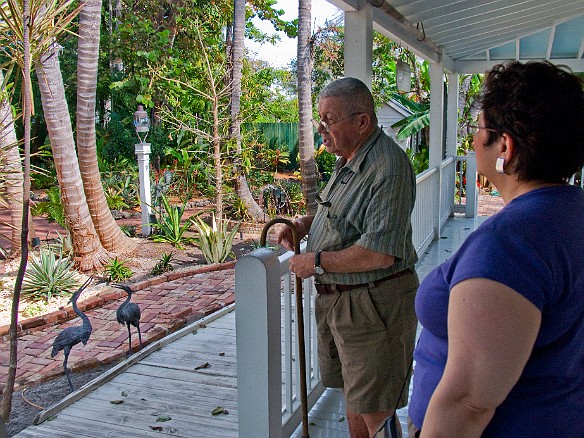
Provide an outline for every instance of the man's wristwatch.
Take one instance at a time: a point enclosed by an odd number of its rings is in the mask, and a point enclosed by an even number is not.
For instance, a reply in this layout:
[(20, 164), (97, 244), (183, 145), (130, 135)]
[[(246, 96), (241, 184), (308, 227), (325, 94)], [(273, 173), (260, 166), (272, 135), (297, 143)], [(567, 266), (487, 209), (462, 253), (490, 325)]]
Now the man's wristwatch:
[(325, 271), (323, 267), (321, 265), (321, 259), (320, 261), (322, 250), (320, 250), (315, 253), (315, 259), (314, 270), (316, 274), (321, 275), (325, 273)]

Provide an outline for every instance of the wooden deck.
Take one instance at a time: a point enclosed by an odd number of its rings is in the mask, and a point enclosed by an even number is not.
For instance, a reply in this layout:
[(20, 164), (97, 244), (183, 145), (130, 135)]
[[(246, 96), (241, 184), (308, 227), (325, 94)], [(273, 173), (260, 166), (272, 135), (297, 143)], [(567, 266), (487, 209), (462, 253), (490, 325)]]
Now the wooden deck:
[[(235, 314), (232, 306), (222, 311), (196, 323), (149, 347), (72, 394), (60, 404), (40, 413), (36, 420), (45, 420), (41, 424), (29, 427), (15, 436), (22, 437), (159, 437), (163, 435), (182, 437), (237, 437), (237, 410), (235, 340)], [(228, 412), (214, 415), (213, 411), (220, 406)]]
[[(237, 376), (235, 349), (235, 307), (232, 305), (169, 336), (138, 353), (73, 393), (60, 403), (40, 413), (36, 420), (41, 424), (29, 427), (15, 436), (37, 438), (63, 437), (151, 437), (170, 436), (195, 438), (238, 437)], [(310, 433), (311, 438), (344, 438), (349, 436), (341, 391), (328, 389), (309, 413)], [(448, 258), (485, 217), (471, 219), (460, 218), (450, 219), (443, 228), (441, 238), (431, 244), (419, 261), (417, 269), (421, 279), (434, 267)], [(405, 425), (407, 412), (405, 408), (399, 411), (404, 437), (408, 437)], [(213, 411), (220, 407), (229, 412), (213, 415)], [(302, 437), (299, 428), (291, 437)]]

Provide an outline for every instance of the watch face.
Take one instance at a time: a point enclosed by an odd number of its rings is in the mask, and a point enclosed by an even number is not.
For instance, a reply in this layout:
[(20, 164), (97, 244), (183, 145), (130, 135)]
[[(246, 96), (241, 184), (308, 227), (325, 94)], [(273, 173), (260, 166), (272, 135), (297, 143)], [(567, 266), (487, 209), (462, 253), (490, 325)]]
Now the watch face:
[(315, 273), (320, 275), (324, 274), (324, 269), (320, 266), (315, 266), (314, 271), (315, 269)]

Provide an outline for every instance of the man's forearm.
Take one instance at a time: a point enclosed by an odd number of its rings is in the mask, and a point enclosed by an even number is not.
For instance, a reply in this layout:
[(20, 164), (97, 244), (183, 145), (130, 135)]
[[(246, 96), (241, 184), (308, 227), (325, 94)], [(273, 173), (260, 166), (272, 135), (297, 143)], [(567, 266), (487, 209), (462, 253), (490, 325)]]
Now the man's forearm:
[(357, 245), (353, 245), (340, 251), (323, 251), (321, 254), (321, 264), (325, 271), (330, 272), (350, 273), (371, 271), (376, 269), (387, 268), (395, 262), (395, 257), (393, 256), (370, 250)]

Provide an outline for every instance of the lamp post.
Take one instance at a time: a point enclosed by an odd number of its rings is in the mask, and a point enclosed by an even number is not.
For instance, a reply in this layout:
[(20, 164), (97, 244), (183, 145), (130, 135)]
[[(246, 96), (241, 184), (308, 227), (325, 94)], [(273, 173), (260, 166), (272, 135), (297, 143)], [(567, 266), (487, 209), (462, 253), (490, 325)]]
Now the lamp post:
[[(137, 110), (134, 114), (134, 126), (140, 143), (135, 144), (135, 153), (138, 159), (139, 183), (141, 206), (142, 235), (147, 236), (151, 234), (150, 218), (151, 210), (151, 200), (150, 185), (149, 166), (150, 144), (145, 142), (150, 126), (150, 121), (147, 113), (144, 109), (142, 105), (138, 105)], [(144, 138), (141, 138), (141, 133), (144, 133)]]

